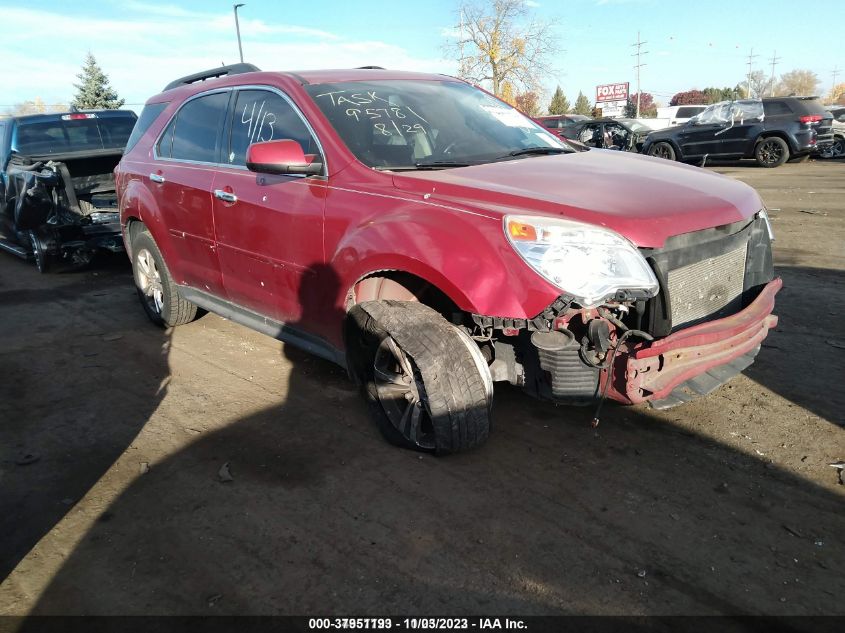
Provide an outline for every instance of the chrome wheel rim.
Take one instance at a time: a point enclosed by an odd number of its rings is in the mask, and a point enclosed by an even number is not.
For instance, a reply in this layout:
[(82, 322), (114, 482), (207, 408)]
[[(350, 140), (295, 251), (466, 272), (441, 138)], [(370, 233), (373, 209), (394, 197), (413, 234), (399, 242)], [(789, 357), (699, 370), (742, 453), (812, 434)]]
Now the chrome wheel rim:
[(784, 150), (779, 144), (773, 141), (764, 141), (761, 145), (759, 152), (762, 161), (769, 164), (778, 162), (784, 156)]
[(837, 139), (830, 148), (830, 158), (839, 158), (845, 156), (845, 140), (841, 139)]
[(390, 422), (406, 440), (423, 449), (434, 449), (435, 445), (431, 418), (424, 399), (424, 389), (419, 374), (410, 358), (399, 347), (389, 335), (381, 343), (376, 351), (373, 365), (375, 389), (382, 409)]
[(138, 286), (146, 300), (149, 307), (157, 314), (161, 314), (163, 306), (163, 288), (160, 274), (155, 260), (151, 253), (146, 249), (141, 248), (137, 253), (136, 258), (136, 274)]

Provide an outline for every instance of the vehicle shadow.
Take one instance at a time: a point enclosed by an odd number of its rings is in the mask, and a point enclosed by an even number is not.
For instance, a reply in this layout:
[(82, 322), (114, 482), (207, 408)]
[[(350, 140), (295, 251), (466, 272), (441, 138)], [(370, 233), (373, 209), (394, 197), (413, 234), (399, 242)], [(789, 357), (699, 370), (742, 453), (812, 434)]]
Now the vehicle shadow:
[[(0, 261), (0, 400), (0, 554), (0, 582), (41, 538), (51, 531), (64, 516), (73, 513), (75, 504), (97, 483), (132, 442), (166, 392), (168, 334), (148, 327), (137, 304), (127, 259), (107, 258), (72, 275), (40, 275), (32, 264), (4, 255)], [(138, 318), (115, 318), (115, 312), (132, 303), (134, 308), (123, 311)], [(126, 398), (127, 389), (140, 398)]]
[[(845, 614), (838, 588), (844, 559), (842, 496), (705, 436), (655, 417), (645, 407), (608, 407), (598, 430), (590, 427), (591, 410), (555, 406), (527, 398), (517, 388), (497, 387), (494, 428), (488, 443), (477, 451), (440, 459), (390, 447), (378, 437), (363, 402), (338, 367), (286, 347), (287, 391), (271, 399), (257, 386), (246, 394), (272, 401), (183, 446), (126, 489), (103, 512), (68, 556), (32, 609), (33, 614), (436, 614)], [(221, 481), (220, 467), (228, 462), (232, 481)], [(36, 630), (40, 623), (33, 618), (23, 630)], [(332, 284), (331, 275), (321, 274), (322, 284)], [(302, 321), (326, 316), (305, 313)]]
[(778, 326), (764, 342), (762, 351), (754, 363), (744, 373), (755, 381), (783, 397), (834, 424), (845, 427), (845, 391), (842, 387), (842, 378), (845, 374), (845, 325), (840, 317), (845, 311), (845, 271), (789, 265), (776, 265), (776, 274), (784, 279), (784, 287), (777, 295), (775, 312), (779, 318)]

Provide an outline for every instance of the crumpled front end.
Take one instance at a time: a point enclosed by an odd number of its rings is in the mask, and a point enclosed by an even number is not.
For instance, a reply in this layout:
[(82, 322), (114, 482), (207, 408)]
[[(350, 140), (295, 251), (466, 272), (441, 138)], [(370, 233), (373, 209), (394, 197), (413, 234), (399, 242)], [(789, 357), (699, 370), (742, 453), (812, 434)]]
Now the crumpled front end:
[(767, 218), (762, 213), (746, 221), (676, 236), (659, 249), (640, 249), (659, 281), (660, 289), (654, 298), (612, 301), (595, 308), (580, 308), (564, 295), (536, 318), (524, 321), (474, 316), (476, 340), (488, 339), (491, 374), (495, 380), (506, 380), (539, 397), (561, 403), (589, 404), (606, 397), (629, 405), (648, 401), (655, 407), (666, 408), (712, 391), (752, 363), (770, 329), (778, 325), (773, 303), (783, 281), (774, 278), (771, 254), (771, 236)]

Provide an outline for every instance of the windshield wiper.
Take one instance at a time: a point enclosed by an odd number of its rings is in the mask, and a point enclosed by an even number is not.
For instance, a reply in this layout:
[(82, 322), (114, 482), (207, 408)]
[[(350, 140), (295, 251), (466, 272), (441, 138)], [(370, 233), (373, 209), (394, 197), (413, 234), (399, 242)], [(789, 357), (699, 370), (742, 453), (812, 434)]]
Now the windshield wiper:
[(507, 156), (503, 156), (496, 160), (506, 159), (510, 157), (515, 157), (525, 155), (544, 155), (565, 153), (569, 153), (569, 150), (562, 148), (543, 146), (537, 146), (535, 147), (530, 147), (517, 150), (510, 152)]
[(433, 169), (453, 168), (460, 167), (466, 167), (471, 165), (471, 163), (455, 161), (436, 160), (438, 161), (419, 162), (415, 163), (415, 167), (420, 170)]

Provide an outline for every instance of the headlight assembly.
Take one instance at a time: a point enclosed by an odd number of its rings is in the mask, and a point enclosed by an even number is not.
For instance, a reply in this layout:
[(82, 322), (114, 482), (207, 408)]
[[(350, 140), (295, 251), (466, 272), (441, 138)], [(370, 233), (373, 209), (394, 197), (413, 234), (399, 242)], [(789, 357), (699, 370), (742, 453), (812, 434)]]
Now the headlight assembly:
[(655, 296), (660, 288), (653, 271), (633, 244), (615, 232), (595, 226), (567, 220), (532, 216), (505, 216), (504, 229), (509, 242), (526, 263), (548, 281), (572, 297), (583, 307), (598, 306), (622, 291), (629, 297), (644, 298)]

